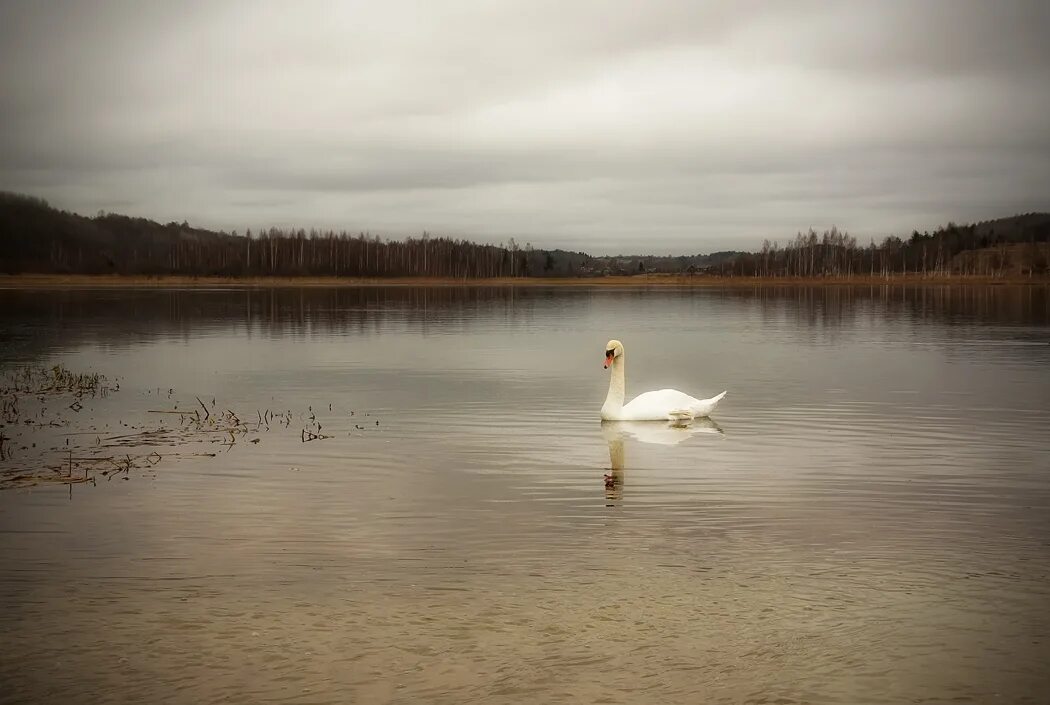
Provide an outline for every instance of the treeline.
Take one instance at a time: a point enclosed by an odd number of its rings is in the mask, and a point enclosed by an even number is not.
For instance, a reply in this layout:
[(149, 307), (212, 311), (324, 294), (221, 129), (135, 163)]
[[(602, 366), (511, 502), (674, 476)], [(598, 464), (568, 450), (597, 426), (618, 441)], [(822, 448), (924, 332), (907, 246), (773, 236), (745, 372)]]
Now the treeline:
[(145, 219), (103, 213), (91, 218), (53, 209), (43, 200), (15, 194), (0, 194), (0, 272), (218, 276), (450, 277), (459, 278), (549, 276), (574, 276), (586, 272), (590, 257), (581, 253), (537, 251), (528, 244), (520, 247), (512, 238), (506, 247), (426, 235), (392, 242), (363, 233), (271, 228), (243, 234), (210, 231), (174, 222), (164, 225)]
[(951, 223), (930, 233), (914, 231), (909, 238), (887, 237), (879, 244), (858, 245), (856, 238), (834, 228), (819, 235), (813, 230), (797, 234), (794, 240), (782, 245), (766, 240), (760, 252), (739, 254), (731, 261), (703, 271), (727, 276), (778, 277), (823, 277), (880, 276), (916, 274), (929, 277), (957, 275), (994, 277), (1015, 276), (1046, 276), (1050, 259), (1050, 214), (1033, 213), (976, 224), (962, 226)]
[(591, 257), (588, 266), (593, 274), (622, 276), (642, 274), (671, 274), (694, 273), (709, 270), (722, 264), (729, 263), (742, 254), (747, 254), (737, 251), (720, 251), (708, 254), (666, 256), (648, 255), (624, 255)]
[(43, 199), (0, 192), (0, 272), (210, 276), (291, 276), (479, 278), (502, 277), (573, 277), (650, 274), (691, 274), (760, 277), (832, 277), (910, 275), (1047, 276), (1050, 257), (1050, 214), (1034, 213), (969, 225), (950, 225), (903, 239), (895, 236), (865, 245), (835, 227), (818, 235), (813, 229), (784, 244), (766, 241), (759, 252), (719, 252), (706, 255), (593, 257), (584, 253), (519, 246), (513, 239), (503, 246), (428, 235), (400, 240), (386, 240), (364, 233), (272, 228), (239, 234), (191, 227), (187, 222), (162, 224), (146, 219), (104, 213), (87, 217), (51, 208)]

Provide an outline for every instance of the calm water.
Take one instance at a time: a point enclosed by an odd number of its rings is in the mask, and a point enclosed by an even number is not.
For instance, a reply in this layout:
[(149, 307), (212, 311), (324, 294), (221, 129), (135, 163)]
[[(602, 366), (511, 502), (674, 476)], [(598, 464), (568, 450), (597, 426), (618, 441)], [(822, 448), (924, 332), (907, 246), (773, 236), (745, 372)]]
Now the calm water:
[[(46, 361), (120, 377), (121, 391), (81, 412), (107, 431), (144, 420), (159, 405), (194, 406), (196, 394), (245, 415), (266, 408), (292, 411), (293, 421), (210, 457), (176, 460), (95, 484), (0, 491), (0, 702), (731, 703), (1046, 702), (1050, 679), (1050, 297), (1045, 288), (999, 288), (734, 291), (399, 289), (340, 290), (0, 292), (0, 366)], [(730, 390), (712, 422), (677, 430), (657, 424), (603, 428), (597, 417), (608, 383), (602, 364), (604, 343), (615, 336), (626, 343), (628, 395), (669, 385), (703, 397)], [(301, 434), (311, 413), (333, 438), (303, 444)]]

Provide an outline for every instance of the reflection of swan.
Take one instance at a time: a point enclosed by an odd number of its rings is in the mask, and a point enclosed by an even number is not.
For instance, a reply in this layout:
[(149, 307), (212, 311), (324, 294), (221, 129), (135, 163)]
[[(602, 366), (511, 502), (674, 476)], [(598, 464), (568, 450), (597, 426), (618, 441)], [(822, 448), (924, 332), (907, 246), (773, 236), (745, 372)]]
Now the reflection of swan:
[(605, 421), (601, 423), (603, 437), (610, 442), (616, 439), (631, 438), (642, 442), (663, 445), (677, 445), (693, 435), (704, 434), (724, 435), (722, 429), (711, 418), (702, 418), (687, 422), (670, 422), (664, 423), (617, 421)]
[(704, 418), (688, 422), (653, 423), (647, 422), (607, 421), (601, 423), (602, 434), (608, 445), (610, 464), (610, 473), (604, 476), (607, 500), (622, 500), (625, 466), (624, 441), (627, 438), (647, 443), (666, 445), (676, 445), (696, 434), (725, 435), (722, 430), (712, 419)]
[(601, 410), (602, 420), (625, 421), (685, 420), (709, 415), (726, 393), (725, 391), (711, 399), (699, 400), (677, 390), (667, 389), (643, 393), (625, 405), (625, 374), (624, 347), (620, 341), (611, 340), (607, 343), (605, 355), (605, 367), (612, 365), (609, 389), (606, 400)]
[(605, 495), (607, 500), (621, 500), (623, 496), (624, 468), (624, 449), (623, 434), (616, 430), (606, 431), (606, 426), (611, 424), (602, 423), (603, 436), (607, 439), (610, 461), (610, 474), (604, 475), (605, 487)]

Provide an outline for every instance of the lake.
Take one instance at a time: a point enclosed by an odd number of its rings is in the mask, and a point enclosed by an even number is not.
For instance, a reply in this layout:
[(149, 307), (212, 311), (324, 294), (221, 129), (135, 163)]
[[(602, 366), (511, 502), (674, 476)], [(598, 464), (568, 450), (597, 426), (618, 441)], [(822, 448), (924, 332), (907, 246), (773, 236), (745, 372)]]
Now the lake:
[[(67, 456), (67, 438), (89, 446), (153, 424), (200, 423), (160, 411), (235, 415), (251, 432), (199, 437), (183, 450), (78, 484), (52, 481), (0, 490), (0, 702), (757, 703), (1045, 702), (1050, 680), (1050, 298), (1047, 287), (782, 288), (778, 289), (434, 288), (0, 291), (0, 369), (55, 364), (108, 376), (120, 390), (84, 400), (82, 412), (61, 409), (62, 427), (6, 426), (13, 462), (41, 467)], [(659, 423), (604, 426), (597, 417), (609, 383), (602, 356), (610, 337), (626, 345), (628, 396), (668, 386), (702, 397), (729, 390), (712, 419), (680, 428)]]

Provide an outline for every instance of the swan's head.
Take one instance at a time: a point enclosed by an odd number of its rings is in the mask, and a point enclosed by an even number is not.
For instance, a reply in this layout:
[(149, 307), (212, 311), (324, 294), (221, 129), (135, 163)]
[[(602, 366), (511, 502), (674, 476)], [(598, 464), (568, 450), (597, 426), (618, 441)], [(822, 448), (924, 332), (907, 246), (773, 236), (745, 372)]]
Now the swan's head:
[(604, 366), (607, 370), (616, 358), (622, 356), (624, 351), (622, 343), (617, 340), (610, 340), (607, 344), (605, 350), (605, 361)]

